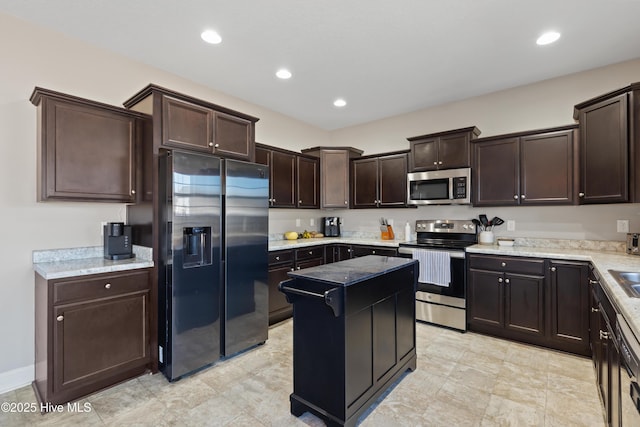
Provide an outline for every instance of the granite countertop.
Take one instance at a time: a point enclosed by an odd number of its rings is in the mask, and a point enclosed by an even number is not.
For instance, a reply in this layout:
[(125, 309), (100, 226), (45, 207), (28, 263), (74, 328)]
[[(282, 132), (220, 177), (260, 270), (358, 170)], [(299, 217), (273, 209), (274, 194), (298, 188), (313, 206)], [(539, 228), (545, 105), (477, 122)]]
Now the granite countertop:
[(314, 238), (291, 240), (273, 240), (269, 241), (269, 251), (292, 249), (319, 245), (334, 244), (347, 244), (368, 245), (398, 248), (401, 241), (399, 240), (386, 240), (370, 238), (352, 237), (324, 237), (322, 238)]
[(153, 267), (152, 252), (151, 248), (134, 245), (132, 250), (136, 257), (123, 260), (108, 260), (103, 257), (103, 246), (90, 247), (33, 251), (32, 259), (35, 272), (47, 280), (78, 276)]
[(607, 270), (635, 271), (640, 272), (640, 256), (630, 255), (620, 251), (603, 251), (569, 248), (547, 247), (530, 247), (524, 246), (504, 247), (493, 245), (474, 245), (465, 250), (470, 253), (490, 254), (512, 256), (541, 257), (562, 260), (571, 260), (591, 262), (601, 279), (603, 288), (612, 301), (617, 307), (636, 336), (640, 340), (640, 298), (629, 297)]
[(411, 264), (416, 264), (418, 261), (407, 258), (390, 257), (373, 255), (370, 255), (337, 262), (295, 271), (287, 273), (290, 277), (308, 279), (320, 282), (333, 284), (341, 286), (349, 286), (399, 269)]

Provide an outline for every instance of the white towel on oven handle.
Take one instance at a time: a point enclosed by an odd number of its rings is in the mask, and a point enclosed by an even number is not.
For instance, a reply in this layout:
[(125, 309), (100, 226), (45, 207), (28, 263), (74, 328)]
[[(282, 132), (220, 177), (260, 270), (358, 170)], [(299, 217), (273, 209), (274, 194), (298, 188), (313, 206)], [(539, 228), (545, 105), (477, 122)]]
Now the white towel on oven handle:
[(419, 276), (418, 281), (421, 283), (433, 284), (444, 287), (449, 287), (451, 282), (450, 259), (450, 252), (418, 249), (413, 251), (412, 258), (419, 261)]

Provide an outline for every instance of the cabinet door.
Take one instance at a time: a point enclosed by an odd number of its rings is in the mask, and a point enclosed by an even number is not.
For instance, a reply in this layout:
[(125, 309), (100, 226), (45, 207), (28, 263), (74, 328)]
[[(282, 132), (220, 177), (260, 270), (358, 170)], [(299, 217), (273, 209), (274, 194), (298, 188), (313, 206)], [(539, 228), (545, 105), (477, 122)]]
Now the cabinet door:
[(538, 135), (524, 136), (520, 138), (521, 187), (520, 204), (572, 204), (575, 198), (574, 171), (574, 131), (564, 131)]
[(438, 169), (447, 169), (465, 167), (471, 167), (470, 156), (470, 137), (468, 133), (453, 135), (448, 135), (440, 137), (438, 147)]
[(351, 245), (343, 245), (337, 244), (335, 245), (327, 246), (326, 257), (326, 263), (336, 262), (352, 258), (352, 249)]
[(292, 310), (292, 306), (286, 299), (285, 295), (278, 290), (278, 286), (280, 282), (289, 279), (287, 273), (293, 270), (293, 263), (286, 263), (288, 264), (274, 266), (270, 266), (268, 272), (269, 298), (269, 324), (273, 324), (291, 316)]
[(319, 167), (319, 160), (316, 158), (296, 156), (297, 162), (296, 187), (297, 189), (297, 208), (320, 208), (319, 181), (319, 176), (320, 172)]
[(581, 203), (600, 203), (625, 202), (629, 200), (628, 193), (628, 104), (627, 94), (623, 94), (601, 102), (581, 110), (579, 116), (580, 129), (581, 177), (580, 189)]
[(53, 306), (53, 363), (54, 367), (53, 384), (54, 394), (70, 392), (81, 387), (88, 387), (117, 375), (122, 372), (146, 365), (149, 361), (149, 292), (145, 291), (128, 294), (117, 297), (96, 300), (73, 304)]
[(550, 338), (566, 346), (566, 351), (588, 355), (589, 351), (589, 302), (588, 265), (583, 263), (559, 261), (550, 261)]
[(135, 155), (136, 150), (137, 120), (132, 116), (96, 106), (45, 98), (41, 107), (42, 120), (39, 183), (39, 200), (52, 199), (127, 202), (131, 203), (135, 201), (136, 164)]
[(295, 173), (296, 157), (294, 154), (277, 151), (271, 151), (271, 163), (270, 167), (271, 181), (270, 183), (272, 196), (271, 207), (279, 207), (296, 208), (295, 191), (294, 187), (295, 181)]
[(471, 324), (483, 325), (502, 328), (505, 320), (504, 305), (504, 294), (503, 277), (502, 273), (480, 270), (470, 269), (469, 274), (468, 289), (469, 293), (467, 305), (468, 305), (468, 317)]
[(217, 155), (224, 157), (230, 157), (250, 161), (254, 161), (254, 153), (255, 145), (253, 128), (253, 124), (251, 121), (225, 113), (215, 112), (214, 117), (214, 125), (213, 152)]
[(438, 169), (438, 137), (421, 140), (411, 141), (411, 154), (410, 158), (411, 164), (410, 170), (414, 171), (421, 171), (434, 170)]
[(519, 147), (518, 138), (508, 138), (508, 139), (474, 143), (473, 194), (472, 192), (474, 206), (496, 206), (517, 205), (519, 201)]
[(214, 144), (213, 139), (213, 110), (208, 108), (167, 96), (163, 96), (162, 101), (162, 131), (163, 135), (162, 144), (166, 146), (205, 152), (211, 152)]
[(398, 155), (379, 157), (379, 206), (383, 207), (398, 206), (405, 206), (407, 198), (407, 154), (402, 154)]
[(330, 150), (322, 149), (321, 154), (321, 208), (349, 208), (349, 153), (345, 150)]
[(378, 158), (370, 158), (366, 159), (352, 160), (352, 208), (370, 208), (377, 207), (379, 203), (378, 196)]
[(545, 296), (545, 280), (544, 276), (536, 276), (505, 273), (504, 277), (505, 295), (505, 328), (509, 330), (535, 335), (542, 337), (545, 335), (545, 315), (546, 311), (544, 306)]

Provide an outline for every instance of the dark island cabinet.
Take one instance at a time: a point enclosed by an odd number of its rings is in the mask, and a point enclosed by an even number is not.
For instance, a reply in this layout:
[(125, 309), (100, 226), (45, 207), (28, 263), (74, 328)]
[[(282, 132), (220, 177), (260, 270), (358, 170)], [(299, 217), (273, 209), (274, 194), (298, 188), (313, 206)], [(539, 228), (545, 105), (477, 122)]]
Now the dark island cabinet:
[(313, 269), (290, 273), (292, 279), (281, 284), (280, 289), (294, 305), (293, 332), (293, 392), (290, 397), (292, 415), (299, 416), (308, 411), (322, 418), (327, 425), (355, 426), (359, 417), (408, 369), (413, 371), (416, 366), (415, 323), (415, 289), (417, 278), (417, 261), (400, 258), (370, 256), (336, 263), (328, 270)]
[(407, 178), (407, 153), (398, 153), (383, 156), (360, 158), (351, 161), (351, 186), (352, 208), (400, 207), (406, 206)]
[(582, 355), (589, 355), (588, 282), (588, 263), (532, 258), (477, 254), (468, 254), (468, 322), (471, 330), (556, 349)]
[(473, 186), (473, 205), (478, 206), (541, 205), (559, 205), (574, 204), (576, 200), (577, 176), (577, 124), (560, 127), (478, 139), (472, 143), (474, 149)]
[(221, 157), (226, 157), (254, 162), (255, 158), (255, 125), (257, 118), (199, 99), (151, 84), (124, 102), (124, 106), (129, 109), (153, 115), (154, 135), (156, 135), (153, 146), (155, 151), (159, 148), (177, 148), (214, 154)]
[(146, 122), (152, 121), (149, 116), (120, 108), (36, 87), (31, 97), (31, 102), (38, 108), (38, 133), (39, 137), (38, 158), (38, 197), (40, 201), (55, 200), (98, 201), (132, 203), (136, 201), (137, 180), (136, 167), (136, 155), (145, 133)]
[(145, 269), (59, 279), (47, 280), (36, 274), (35, 295), (35, 316), (36, 338), (35, 352), (36, 368), (33, 388), (40, 403), (63, 404), (141, 374), (151, 368), (150, 347), (150, 290), (149, 271)]
[(293, 152), (261, 144), (256, 144), (256, 163), (264, 164), (270, 167), (270, 187), (269, 206), (276, 208), (319, 208), (320, 204), (319, 171), (319, 159), (314, 157), (301, 155)]
[(409, 168), (412, 171), (423, 171), (467, 167), (471, 166), (470, 147), (470, 141), (478, 136), (480, 132), (476, 126), (454, 130), (430, 134), (407, 138), (410, 143)]

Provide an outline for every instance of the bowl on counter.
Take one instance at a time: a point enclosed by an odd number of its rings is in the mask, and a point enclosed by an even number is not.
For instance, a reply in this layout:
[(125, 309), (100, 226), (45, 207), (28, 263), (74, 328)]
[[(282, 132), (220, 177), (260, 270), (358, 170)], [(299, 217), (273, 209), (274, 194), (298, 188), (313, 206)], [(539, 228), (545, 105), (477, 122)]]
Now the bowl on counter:
[(497, 241), (498, 245), (501, 246), (511, 247), (514, 246), (515, 240), (511, 238), (498, 238)]

